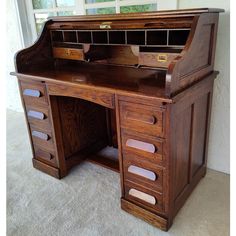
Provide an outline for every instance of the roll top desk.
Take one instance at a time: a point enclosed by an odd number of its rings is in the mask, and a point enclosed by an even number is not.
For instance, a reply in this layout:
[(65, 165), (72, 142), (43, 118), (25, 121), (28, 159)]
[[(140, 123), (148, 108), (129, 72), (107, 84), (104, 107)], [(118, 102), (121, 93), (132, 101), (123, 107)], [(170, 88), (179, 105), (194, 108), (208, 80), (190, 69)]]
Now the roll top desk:
[(33, 153), (33, 167), (59, 179), (65, 177), (72, 167), (86, 160), (96, 163), (120, 173), (121, 193), (121, 208), (126, 211), (164, 230), (168, 230), (176, 214), (199, 181), (206, 174), (207, 147), (210, 119), (213, 82), (218, 72), (213, 71), (218, 20), (220, 9), (204, 9), (196, 9), (152, 12), (148, 13), (86, 16), (56, 17), (50, 19), (46, 22), (38, 39), (32, 46), (17, 53), (15, 59), (16, 71), (11, 74), (17, 75)]

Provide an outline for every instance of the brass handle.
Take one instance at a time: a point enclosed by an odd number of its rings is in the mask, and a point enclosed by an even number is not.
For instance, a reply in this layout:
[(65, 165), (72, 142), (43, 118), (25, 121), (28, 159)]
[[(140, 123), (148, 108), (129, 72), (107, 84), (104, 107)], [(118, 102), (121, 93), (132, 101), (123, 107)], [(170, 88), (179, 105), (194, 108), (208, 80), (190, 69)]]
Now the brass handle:
[(23, 91), (23, 95), (27, 96), (36, 97), (40, 97), (41, 94), (39, 90), (30, 89), (26, 89)]
[(111, 29), (111, 26), (112, 22), (104, 22), (100, 24), (100, 29)]

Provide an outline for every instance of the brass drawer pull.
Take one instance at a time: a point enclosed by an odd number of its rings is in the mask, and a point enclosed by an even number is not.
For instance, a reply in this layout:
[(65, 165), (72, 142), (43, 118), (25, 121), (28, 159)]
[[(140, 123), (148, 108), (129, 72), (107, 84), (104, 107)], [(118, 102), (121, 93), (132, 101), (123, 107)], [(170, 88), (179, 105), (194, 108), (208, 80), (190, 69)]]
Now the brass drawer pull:
[(132, 188), (132, 189), (129, 190), (129, 195), (133, 196), (134, 197), (142, 200), (150, 204), (155, 205), (156, 203), (156, 199), (155, 197), (140, 191)]
[(111, 26), (112, 22), (102, 22), (100, 25), (100, 29), (111, 29)]
[(132, 120), (135, 121), (142, 122), (147, 124), (154, 125), (157, 121), (156, 117), (152, 115), (147, 115), (134, 112), (126, 112), (126, 119)]
[(40, 97), (41, 94), (39, 90), (29, 89), (25, 89), (24, 88), (23, 95), (27, 96), (36, 97)]
[(32, 110), (30, 110), (27, 112), (27, 116), (30, 117), (41, 120), (45, 119), (45, 114), (44, 113)]
[(126, 146), (129, 147), (137, 149), (151, 153), (155, 153), (156, 151), (156, 147), (152, 144), (145, 142), (140, 141), (138, 140), (132, 139), (128, 139), (126, 142)]
[(35, 131), (32, 131), (32, 136), (34, 136), (43, 140), (47, 140), (46, 141), (49, 139), (49, 135), (42, 132), (37, 131), (33, 130)]
[(155, 173), (151, 171), (147, 170), (143, 168), (138, 167), (133, 165), (130, 165), (128, 168), (128, 172), (134, 174), (141, 176), (150, 180), (155, 181), (157, 177)]

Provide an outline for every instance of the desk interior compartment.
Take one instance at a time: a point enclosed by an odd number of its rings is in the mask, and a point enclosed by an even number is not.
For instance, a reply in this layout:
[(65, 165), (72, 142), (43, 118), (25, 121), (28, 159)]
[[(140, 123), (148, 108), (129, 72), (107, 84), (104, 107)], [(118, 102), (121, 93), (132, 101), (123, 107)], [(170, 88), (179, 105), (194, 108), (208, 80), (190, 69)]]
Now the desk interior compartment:
[(145, 31), (143, 30), (133, 30), (131, 31), (127, 31), (127, 44), (136, 45), (145, 45)]
[(92, 43), (92, 32), (90, 31), (77, 31), (78, 43), (82, 43), (87, 44)]
[(96, 44), (107, 44), (108, 42), (108, 32), (106, 31), (92, 31), (93, 43)]
[(186, 44), (190, 31), (191, 30), (185, 29), (181, 29), (177, 30), (169, 30), (169, 45), (184, 46)]
[(60, 120), (62, 120), (61, 127), (62, 140), (64, 153), (64, 158), (68, 169), (81, 162), (87, 160), (101, 165), (116, 171), (119, 171), (117, 144), (116, 133), (116, 124), (113, 125), (115, 116), (111, 114), (113, 110), (94, 103), (82, 99), (69, 97), (55, 97), (52, 99), (57, 99)]
[(63, 31), (59, 30), (52, 30), (51, 33), (51, 38), (52, 42), (63, 42), (64, 41), (63, 36)]
[(147, 45), (167, 45), (167, 39), (168, 33), (167, 35), (167, 30), (147, 30), (147, 37), (146, 35), (147, 39)]
[(168, 67), (173, 60), (181, 53), (182, 49), (175, 48), (159, 47), (140, 47), (139, 60), (139, 64), (142, 65), (152, 67), (164, 68), (168, 68)]
[(64, 42), (77, 43), (77, 36), (76, 31), (72, 31), (68, 30), (69, 31), (64, 31)]
[(109, 43), (112, 44), (125, 44), (126, 42), (126, 32), (124, 31), (108, 31), (109, 35)]

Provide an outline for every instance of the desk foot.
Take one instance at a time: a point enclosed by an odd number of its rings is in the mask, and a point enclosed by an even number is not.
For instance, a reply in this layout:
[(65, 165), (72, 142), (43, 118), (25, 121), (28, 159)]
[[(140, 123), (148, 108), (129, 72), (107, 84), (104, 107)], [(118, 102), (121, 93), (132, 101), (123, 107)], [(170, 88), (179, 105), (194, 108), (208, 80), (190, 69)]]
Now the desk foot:
[(54, 167), (48, 165), (34, 158), (32, 160), (34, 168), (35, 168), (56, 178), (61, 179), (63, 176), (60, 175), (60, 170)]

